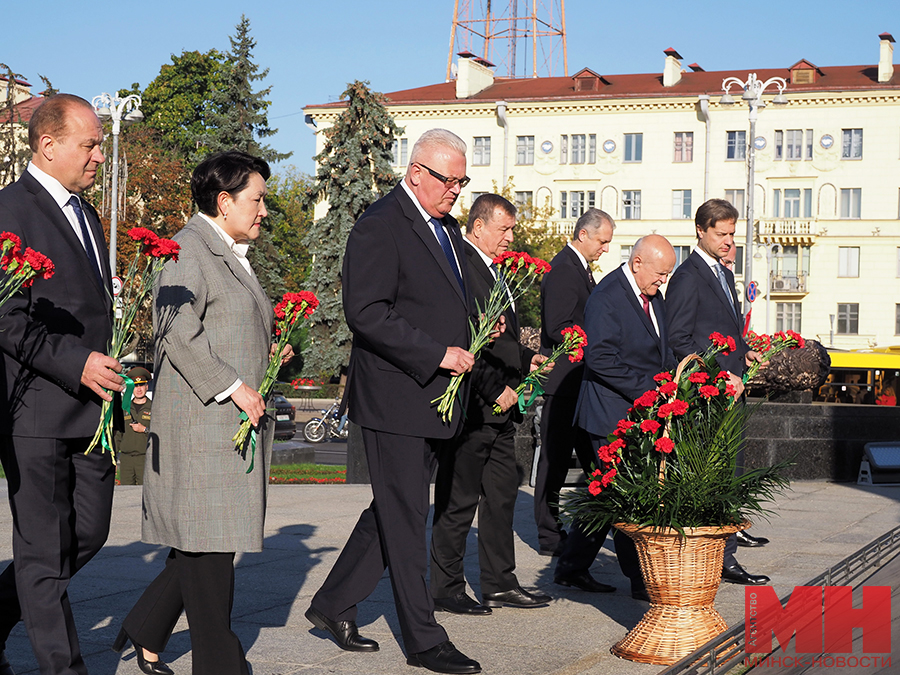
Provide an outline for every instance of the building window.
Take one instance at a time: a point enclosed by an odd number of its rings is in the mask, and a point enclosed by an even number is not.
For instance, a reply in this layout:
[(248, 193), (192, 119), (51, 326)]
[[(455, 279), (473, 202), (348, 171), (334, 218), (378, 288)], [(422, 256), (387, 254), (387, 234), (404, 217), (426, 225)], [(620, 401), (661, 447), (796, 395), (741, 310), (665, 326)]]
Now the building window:
[(775, 136), (774, 151), (774, 160), (783, 160), (783, 155), (784, 135), (782, 130), (776, 130), (774, 136)]
[(516, 165), (534, 165), (534, 136), (517, 136), (517, 144)]
[(473, 157), (472, 166), (486, 166), (490, 165), (491, 141), (491, 137), (474, 137)]
[(488, 194), (488, 192), (477, 192), (473, 191), (472, 193), (471, 191), (471, 198), (473, 204), (479, 197)]
[(896, 275), (899, 279), (900, 277), (900, 247), (898, 247), (897, 250), (897, 268)]
[(406, 166), (408, 162), (408, 139), (404, 138), (400, 139), (395, 139), (392, 144), (392, 166)]
[(589, 209), (595, 207), (596, 195), (595, 191), (587, 191), (587, 208)]
[(786, 130), (786, 145), (785, 158), (788, 160), (802, 160), (803, 142), (803, 131), (800, 129)]
[(814, 146), (813, 129), (806, 129), (806, 148), (805, 159), (810, 161), (813, 157), (813, 148)]
[(900, 303), (895, 306), (895, 335), (900, 335)]
[(590, 134), (588, 138), (588, 163), (592, 164), (596, 163), (596, 155), (597, 139), (596, 134)]
[(859, 277), (859, 271), (860, 247), (839, 247), (839, 262), (838, 277), (847, 277), (854, 278)]
[(633, 246), (629, 245), (624, 245), (620, 247), (620, 264), (628, 262), (633, 248)]
[(842, 159), (862, 159), (862, 147), (863, 129), (842, 129)]
[(529, 191), (515, 191), (515, 204), (521, 217), (529, 220), (532, 216), (533, 192)]
[(692, 219), (693, 215), (691, 201), (691, 190), (672, 190), (672, 219)]
[(813, 203), (812, 190), (811, 188), (805, 188), (803, 191), (803, 217), (808, 218), (812, 218), (812, 207)]
[(584, 214), (585, 206), (585, 195), (584, 191), (572, 191), (569, 193), (571, 204), (570, 217), (575, 218), (579, 217)]
[(581, 164), (585, 163), (586, 151), (586, 136), (583, 134), (572, 134), (572, 141), (571, 164)]
[(642, 162), (642, 133), (636, 133), (634, 134), (625, 134), (625, 153), (624, 162)]
[(561, 135), (560, 140), (560, 164), (566, 164), (568, 161), (568, 135)]
[(726, 160), (746, 160), (746, 131), (729, 131), (727, 134), (727, 139)]
[(776, 331), (783, 331), (791, 330), (799, 333), (801, 330), (801, 303), (786, 303), (778, 302), (776, 305)]
[(622, 192), (623, 219), (641, 219), (641, 192), (638, 190), (626, 190)]
[(741, 218), (746, 217), (745, 208), (745, 189), (733, 189), (731, 190), (725, 190), (725, 200), (732, 204), (737, 210)]
[(683, 262), (685, 262), (690, 255), (692, 251), (692, 246), (685, 246), (673, 246), (676, 256), (676, 261), (675, 268), (679, 267)]
[(560, 193), (560, 218), (568, 218), (568, 193), (564, 191)]
[(674, 137), (674, 162), (692, 162), (693, 142), (693, 132), (675, 132)]
[(838, 304), (837, 317), (837, 327), (836, 332), (839, 334), (858, 334), (859, 303), (847, 303), (845, 304)]
[(841, 190), (841, 218), (846, 219), (859, 219), (861, 216), (861, 188), (845, 188)]
[(736, 253), (733, 272), (736, 277), (740, 277), (743, 276), (744, 258), (744, 246), (736, 246)]

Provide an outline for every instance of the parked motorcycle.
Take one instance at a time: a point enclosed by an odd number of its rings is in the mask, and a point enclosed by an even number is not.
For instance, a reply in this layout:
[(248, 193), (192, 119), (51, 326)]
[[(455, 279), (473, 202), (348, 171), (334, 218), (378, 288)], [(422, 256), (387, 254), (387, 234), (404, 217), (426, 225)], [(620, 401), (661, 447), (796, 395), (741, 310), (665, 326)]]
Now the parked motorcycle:
[(306, 440), (312, 443), (317, 443), (322, 442), (328, 438), (329, 440), (334, 438), (345, 440), (348, 438), (348, 425), (345, 423), (341, 429), (341, 417), (338, 412), (340, 405), (340, 399), (336, 398), (333, 404), (326, 410), (322, 410), (322, 416), (313, 418), (307, 422), (303, 429), (303, 433)]

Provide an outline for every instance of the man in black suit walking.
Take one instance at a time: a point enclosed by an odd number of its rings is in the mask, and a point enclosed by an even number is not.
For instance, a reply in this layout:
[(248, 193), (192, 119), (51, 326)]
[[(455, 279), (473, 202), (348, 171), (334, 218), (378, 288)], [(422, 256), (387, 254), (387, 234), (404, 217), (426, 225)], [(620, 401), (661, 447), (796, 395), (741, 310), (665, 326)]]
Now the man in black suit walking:
[[(584, 367), (583, 363), (572, 363), (567, 359), (561, 359), (547, 379), (540, 425), (541, 447), (538, 463), (534, 499), (534, 512), (541, 555), (557, 556), (562, 553), (566, 532), (562, 529), (558, 511), (559, 492), (566, 479), (573, 448), (584, 468), (588, 469), (595, 458), (587, 438), (572, 424)], [(603, 211), (591, 207), (576, 222), (571, 241), (551, 260), (551, 271), (544, 275), (541, 285), (541, 352), (548, 356), (562, 341), (562, 329), (584, 324), (584, 307), (595, 284), (589, 265), (608, 250), (615, 226), (613, 219)], [(607, 585), (583, 582), (578, 587), (589, 586), (588, 590), (609, 592), (615, 589)]]
[(0, 457), (9, 482), (9, 496), (13, 517), (13, 562), (0, 575), (0, 674), (13, 673), (1, 650), (13, 626), (23, 618), (42, 675), (84, 675), (87, 671), (81, 654), (67, 592), (69, 581), (100, 549), (108, 536), (115, 472), (109, 456), (100, 450), (84, 454), (100, 420), (101, 399), (112, 400), (107, 390), (123, 391), (120, 363), (106, 355), (112, 332), (111, 273), (104, 262), (107, 249), (97, 214), (79, 195), (95, 181), (98, 167), (104, 160), (100, 147), (103, 137), (102, 127), (90, 104), (79, 97), (62, 94), (44, 100), (29, 122), (29, 142), (34, 157), (20, 180), (0, 191), (0, 224), (21, 238), (22, 243), (48, 256), (57, 267), (51, 280), (39, 280), (9, 301), (0, 320), (0, 351), (3, 363), (0, 387)]
[[(533, 607), (545, 605), (552, 599), (544, 594), (528, 592), (521, 587), (514, 573), (515, 565), (513, 518), (519, 480), (515, 455), (515, 422), (521, 420), (514, 389), (528, 371), (536, 368), (547, 359), (519, 343), (519, 327), (515, 306), (505, 312), (506, 330), (480, 354), (471, 375), (471, 391), (461, 437), (445, 444), (441, 450), (436, 485), (431, 554), (431, 589), (436, 609), (460, 614), (483, 615), (491, 613), (491, 606)], [(473, 306), (484, 306), (495, 284), (496, 268), (491, 261), (506, 251), (513, 239), (516, 209), (507, 199), (495, 194), (485, 194), (475, 200), (468, 215), (465, 248)], [(467, 536), (478, 508), (478, 543), (482, 604), (478, 603), (465, 592), (464, 561)], [(503, 410), (498, 416), (493, 413), (495, 403)]]
[[(722, 369), (727, 371), (739, 398), (743, 391), (742, 375), (749, 364), (761, 358), (742, 339), (743, 323), (733, 275), (722, 263), (734, 247), (734, 235), (738, 212), (733, 205), (723, 199), (710, 199), (698, 208), (695, 218), (697, 245), (692, 253), (673, 275), (668, 287), (666, 299), (670, 318), (670, 340), (677, 360), (693, 353), (703, 354), (710, 345), (709, 337), (714, 331), (734, 339), (737, 349), (730, 354), (717, 356), (717, 362)], [(722, 579), (727, 582), (749, 585), (761, 585), (769, 582), (768, 576), (750, 574), (739, 564), (734, 555), (737, 545), (756, 547), (766, 544), (768, 540), (740, 532), (740, 536), (732, 535), (726, 543)], [(741, 470), (742, 456), (738, 455), (738, 470)]]
[[(675, 361), (668, 339), (665, 301), (658, 288), (665, 283), (675, 264), (675, 253), (669, 242), (661, 235), (647, 235), (635, 243), (628, 262), (603, 278), (590, 297), (585, 309), (585, 329), (587, 336), (584, 373), (576, 409), (576, 424), (588, 434), (594, 451), (608, 443), (607, 436), (616, 429), (618, 421), (625, 418), (634, 401), (647, 391), (656, 387), (653, 377), (660, 372), (674, 367)], [(614, 536), (617, 557), (623, 574), (630, 579), (632, 597), (648, 600), (633, 542), (617, 530)], [(569, 578), (589, 568), (600, 549), (609, 528), (605, 528), (587, 540), (593, 544), (582, 547), (581, 553), (564, 552), (556, 568), (557, 578)], [(594, 464), (601, 466), (598, 458)]]
[(464, 414), (455, 403), (451, 423), (444, 423), (431, 402), (444, 393), (452, 375), (470, 371), (475, 357), (467, 351), (469, 307), (465, 258), (459, 226), (449, 214), (467, 179), (464, 141), (448, 131), (437, 129), (424, 133), (415, 144), (404, 181), (364, 212), (349, 235), (343, 266), (343, 301), (346, 320), (354, 336), (347, 381), (350, 419), (361, 426), (373, 493), (373, 503), (364, 511), (325, 582), (313, 598), (306, 615), (317, 627), (328, 631), (342, 648), (355, 651), (376, 651), (378, 644), (357, 634), (357, 604), (369, 596), (388, 567), (408, 663), (444, 673), (480, 673), (480, 665), (456, 649), (434, 617), (434, 605), (425, 580), (427, 553), (425, 535), (429, 503), (429, 484), (439, 443), (456, 435)]

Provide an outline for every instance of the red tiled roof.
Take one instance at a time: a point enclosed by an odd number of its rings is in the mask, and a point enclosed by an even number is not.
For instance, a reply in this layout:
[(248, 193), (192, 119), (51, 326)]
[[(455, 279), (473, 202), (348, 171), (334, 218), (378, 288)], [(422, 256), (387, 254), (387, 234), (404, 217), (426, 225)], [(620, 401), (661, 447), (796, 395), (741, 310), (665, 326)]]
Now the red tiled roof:
[[(37, 106), (43, 101), (43, 97), (34, 96), (14, 106), (14, 121), (28, 124)], [(9, 114), (5, 112), (0, 112), (0, 123), (5, 123), (9, 121)]]
[[(24, 86), (31, 87), (32, 85), (23, 79), (15, 78), (15, 83)], [(8, 82), (8, 76), (4, 75), (0, 75), (0, 81)]]
[[(456, 99), (456, 83), (451, 81), (384, 94), (388, 105), (434, 104), (494, 101), (498, 100), (527, 102), (534, 101), (562, 102), (568, 100), (590, 100), (622, 98), (683, 97), (705, 94), (718, 97), (722, 92), (723, 78), (736, 77), (744, 81), (752, 70), (702, 71), (684, 72), (678, 83), (670, 87), (663, 87), (661, 73), (608, 75), (602, 77), (598, 90), (576, 92), (574, 76), (525, 79), (495, 78), (493, 85), (466, 99)], [(900, 90), (900, 68), (888, 83), (877, 83), (877, 65), (855, 66), (835, 66), (818, 69), (819, 75), (815, 84), (792, 84), (790, 68), (777, 68), (756, 70), (757, 77), (763, 81), (774, 76), (785, 78), (788, 83), (784, 93), (860, 91), (869, 90)], [(347, 101), (337, 101), (318, 105), (310, 105), (305, 108), (344, 108)]]

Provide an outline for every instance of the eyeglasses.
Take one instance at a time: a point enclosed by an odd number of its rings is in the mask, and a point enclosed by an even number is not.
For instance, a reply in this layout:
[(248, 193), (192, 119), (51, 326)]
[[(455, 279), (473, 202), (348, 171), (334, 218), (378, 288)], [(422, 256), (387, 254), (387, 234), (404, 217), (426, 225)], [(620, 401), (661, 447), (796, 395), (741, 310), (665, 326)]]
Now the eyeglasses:
[(425, 165), (420, 162), (415, 163), (425, 169), (435, 178), (443, 183), (447, 189), (451, 189), (457, 185), (464, 189), (469, 183), (471, 179), (467, 176), (460, 178), (449, 178), (444, 176)]

